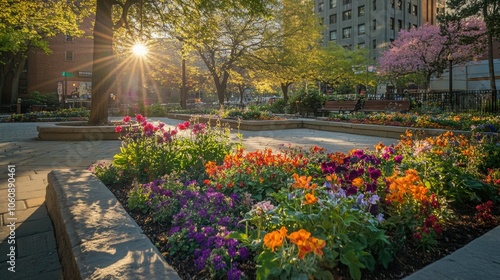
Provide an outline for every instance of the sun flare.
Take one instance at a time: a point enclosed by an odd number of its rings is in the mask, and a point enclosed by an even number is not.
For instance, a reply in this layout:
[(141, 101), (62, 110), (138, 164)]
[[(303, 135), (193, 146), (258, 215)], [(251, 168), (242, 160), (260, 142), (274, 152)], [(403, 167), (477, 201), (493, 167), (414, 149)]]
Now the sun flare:
[(132, 48), (132, 52), (137, 56), (144, 56), (148, 53), (148, 49), (147, 48), (144, 44), (140, 43), (136, 43)]

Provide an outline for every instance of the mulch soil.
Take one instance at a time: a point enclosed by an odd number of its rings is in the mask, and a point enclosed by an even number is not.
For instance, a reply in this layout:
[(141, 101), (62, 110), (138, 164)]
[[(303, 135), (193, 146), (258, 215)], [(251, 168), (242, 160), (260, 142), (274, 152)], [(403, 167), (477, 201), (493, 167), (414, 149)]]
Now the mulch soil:
[[(500, 224), (500, 208), (497, 204), (492, 207), (492, 219), (488, 222), (482, 222), (476, 218), (476, 214), (475, 205), (453, 205), (450, 207), (456, 215), (454, 219), (442, 225), (443, 229), (442, 234), (438, 240), (438, 244), (431, 250), (425, 250), (414, 245), (410, 244), (406, 246), (395, 255), (394, 259), (388, 268), (378, 267), (372, 273), (367, 270), (363, 271), (363, 280), (369, 279), (376, 280), (401, 279), (426, 266), (448, 255), (494, 228)], [(166, 250), (166, 240), (164, 235), (166, 229), (153, 221), (152, 217), (137, 211), (131, 211), (127, 205), (127, 190), (121, 186), (107, 186), (115, 195), (125, 209), (138, 224), (150, 239), (156, 245), (167, 261), (177, 272), (182, 279), (208, 279), (207, 273), (203, 271), (199, 272), (194, 270), (194, 266), (192, 262), (179, 262), (169, 256)], [(351, 279), (347, 267), (337, 267), (333, 273), (336, 279), (346, 280)], [(252, 280), (252, 275), (254, 267), (253, 264), (248, 264), (248, 268), (245, 272)]]

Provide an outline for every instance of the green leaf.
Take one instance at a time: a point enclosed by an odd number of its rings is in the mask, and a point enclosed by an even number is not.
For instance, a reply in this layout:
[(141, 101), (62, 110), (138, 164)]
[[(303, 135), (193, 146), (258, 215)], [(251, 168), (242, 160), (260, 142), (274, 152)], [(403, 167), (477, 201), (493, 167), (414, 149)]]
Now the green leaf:
[(315, 279), (320, 280), (329, 280), (334, 279), (334, 278), (333, 274), (329, 271), (325, 270), (317, 270), (313, 275)]
[(259, 280), (265, 280), (271, 271), (272, 268), (277, 266), (278, 265), (275, 254), (270, 251), (266, 250), (260, 254), (257, 258), (257, 264), (258, 264), (256, 272), (256, 279)]

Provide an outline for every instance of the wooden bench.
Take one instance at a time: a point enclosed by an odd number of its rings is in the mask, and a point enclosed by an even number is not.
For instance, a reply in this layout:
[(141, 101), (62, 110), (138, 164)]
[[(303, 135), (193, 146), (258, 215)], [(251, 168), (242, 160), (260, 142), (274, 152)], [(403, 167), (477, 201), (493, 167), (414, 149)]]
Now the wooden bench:
[(334, 111), (343, 112), (351, 112), (356, 110), (356, 104), (359, 102), (356, 100), (327, 100), (323, 105), (323, 107), (318, 110), (325, 112), (330, 112)]
[(365, 100), (359, 112), (404, 112), (409, 111), (410, 107), (410, 100)]

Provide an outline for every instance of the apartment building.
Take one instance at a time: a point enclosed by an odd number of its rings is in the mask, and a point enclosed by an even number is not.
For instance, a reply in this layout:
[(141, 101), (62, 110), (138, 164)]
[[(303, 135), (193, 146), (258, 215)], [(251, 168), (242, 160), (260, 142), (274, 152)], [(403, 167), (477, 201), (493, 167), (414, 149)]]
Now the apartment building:
[(89, 20), (82, 23), (81, 29), (86, 32), (84, 36), (77, 38), (67, 35), (59, 35), (50, 39), (50, 44), (51, 52), (48, 54), (40, 50), (32, 50), (28, 56), (27, 65), (27, 94), (37, 91), (44, 93), (57, 92), (61, 98), (69, 99), (74, 98), (84, 99), (90, 98), (91, 90), (92, 66), (93, 55), (92, 22), (93, 21)]
[(398, 32), (402, 29), (409, 29), (413, 27), (418, 27), (427, 22), (433, 24), (437, 23), (436, 16), (444, 11), (445, 7), (445, 0), (362, 0), (358, 1), (352, 0), (315, 0), (315, 9), (317, 13), (321, 18), (324, 26), (324, 43), (334, 42), (346, 48), (352, 49), (356, 48), (367, 48), (371, 58), (376, 59), (382, 51), (390, 45), (390, 42), (397, 38)]

